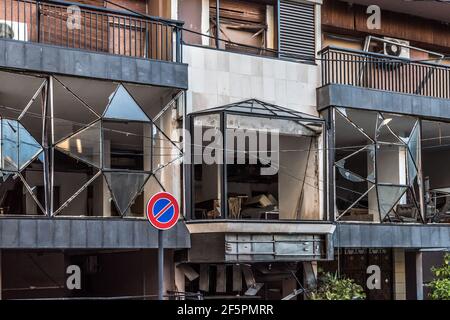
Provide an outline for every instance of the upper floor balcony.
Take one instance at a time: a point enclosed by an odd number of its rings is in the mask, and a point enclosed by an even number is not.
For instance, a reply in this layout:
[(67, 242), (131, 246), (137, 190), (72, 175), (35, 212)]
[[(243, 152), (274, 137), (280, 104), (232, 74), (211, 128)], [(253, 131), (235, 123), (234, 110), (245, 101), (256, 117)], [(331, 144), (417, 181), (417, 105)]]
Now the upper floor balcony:
[(333, 84), (348, 85), (371, 89), (423, 96), (444, 99), (450, 99), (450, 67), (446, 65), (440, 64), (438, 60), (414, 60), (357, 50), (329, 46), (320, 51), (322, 59), (322, 86)]
[(80, 3), (60, 1), (10, 0), (0, 0), (0, 38), (51, 45), (87, 51), (140, 58), (172, 62), (181, 62), (181, 31), (183, 22), (144, 15), (120, 6), (116, 9), (98, 7)]

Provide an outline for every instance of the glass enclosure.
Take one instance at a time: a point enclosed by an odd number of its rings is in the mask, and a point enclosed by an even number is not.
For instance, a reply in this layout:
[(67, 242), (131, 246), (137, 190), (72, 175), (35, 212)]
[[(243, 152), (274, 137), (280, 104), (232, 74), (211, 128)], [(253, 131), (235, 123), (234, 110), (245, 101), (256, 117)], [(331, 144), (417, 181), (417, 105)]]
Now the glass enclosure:
[(334, 122), (335, 148), (334, 152), (335, 186), (335, 219), (343, 221), (389, 222), (423, 222), (425, 218), (423, 214), (422, 181), (420, 166), (420, 123), (419, 119), (408, 116), (370, 111), (339, 108), (334, 108)]
[(323, 172), (323, 121), (319, 118), (255, 100), (249, 100), (191, 115), (192, 145), (192, 219), (286, 220), (322, 220), (324, 216), (322, 193), (324, 183), (320, 172)]
[(35, 215), (40, 214), (68, 216), (121, 216), (144, 217), (146, 201), (157, 191), (171, 191), (181, 200), (181, 163), (182, 151), (177, 129), (180, 125), (176, 102), (170, 89), (67, 77), (43, 77), (4, 72), (0, 72), (1, 93), (0, 98), (0, 215), (17, 214)]

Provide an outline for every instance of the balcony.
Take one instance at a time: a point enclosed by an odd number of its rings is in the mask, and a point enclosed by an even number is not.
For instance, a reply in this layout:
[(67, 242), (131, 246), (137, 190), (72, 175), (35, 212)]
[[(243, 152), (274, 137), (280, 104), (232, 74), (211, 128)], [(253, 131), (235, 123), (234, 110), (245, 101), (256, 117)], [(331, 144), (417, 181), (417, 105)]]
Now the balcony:
[(450, 67), (440, 64), (422, 61), (420, 62), (407, 59), (349, 49), (333, 47), (327, 47), (320, 52), (322, 59), (322, 86), (333, 84), (346, 85), (378, 90), (417, 95), (428, 97), (444, 99), (450, 99)]
[(172, 62), (181, 62), (181, 32), (182, 22), (136, 14), (122, 10), (115, 10), (76, 3), (57, 1), (9, 0), (0, 0), (0, 38), (4, 38), (21, 41), (45, 44), (94, 52)]

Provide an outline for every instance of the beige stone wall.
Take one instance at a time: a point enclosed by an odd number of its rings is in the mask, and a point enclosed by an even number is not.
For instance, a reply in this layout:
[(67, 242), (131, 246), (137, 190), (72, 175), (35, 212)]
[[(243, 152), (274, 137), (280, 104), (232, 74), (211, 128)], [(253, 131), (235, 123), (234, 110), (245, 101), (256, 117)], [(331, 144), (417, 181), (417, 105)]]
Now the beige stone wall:
[(189, 64), (189, 89), (187, 93), (187, 109), (188, 113), (218, 106), (251, 98), (255, 98), (303, 112), (316, 115), (316, 88), (319, 84), (319, 68), (315, 65), (280, 60), (272, 58), (248, 55), (192, 46), (183, 46), (183, 58), (185, 63)]
[(394, 300), (406, 300), (406, 288), (405, 265), (405, 253), (403, 249), (393, 249), (394, 261)]

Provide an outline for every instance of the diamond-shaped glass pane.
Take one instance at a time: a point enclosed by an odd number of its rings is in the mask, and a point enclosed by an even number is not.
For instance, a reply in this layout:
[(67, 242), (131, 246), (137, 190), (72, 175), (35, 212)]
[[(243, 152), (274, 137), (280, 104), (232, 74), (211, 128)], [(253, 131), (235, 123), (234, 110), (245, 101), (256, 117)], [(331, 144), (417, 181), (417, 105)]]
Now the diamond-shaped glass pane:
[(377, 188), (378, 188), (379, 204), (381, 219), (382, 221), (387, 216), (403, 195), (407, 189), (407, 186), (382, 185), (378, 185)]
[(126, 172), (104, 172), (105, 177), (112, 194), (115, 202), (122, 215), (125, 214), (129, 207), (132, 203), (135, 198), (140, 192), (145, 183), (149, 176), (150, 175), (146, 173)]
[(88, 163), (98, 168), (102, 167), (101, 166), (100, 156), (101, 154), (101, 123), (99, 120), (90, 126), (76, 133), (70, 137), (62, 141), (55, 146), (72, 157), (79, 159)]
[(150, 120), (133, 98), (126, 90), (123, 85), (119, 85), (116, 91), (110, 98), (109, 105), (108, 105), (103, 118), (112, 119), (117, 119), (135, 121), (150, 122)]

